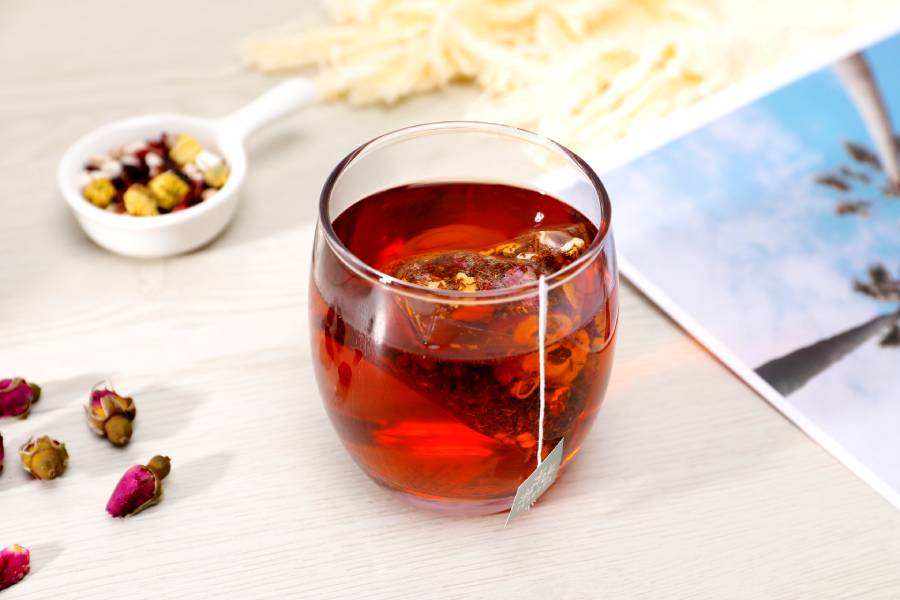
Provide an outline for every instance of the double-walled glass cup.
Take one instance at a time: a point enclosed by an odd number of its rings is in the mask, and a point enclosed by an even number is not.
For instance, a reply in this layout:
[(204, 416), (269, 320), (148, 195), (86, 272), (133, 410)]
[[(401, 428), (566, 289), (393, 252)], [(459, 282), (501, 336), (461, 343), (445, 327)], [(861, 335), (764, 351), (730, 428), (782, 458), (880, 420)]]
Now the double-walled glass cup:
[[(544, 457), (564, 438), (564, 464), (577, 453), (601, 405), (609, 379), (618, 319), (616, 260), (610, 226), (610, 201), (597, 175), (576, 155), (547, 138), (519, 129), (487, 123), (446, 122), (410, 127), (381, 136), (352, 151), (331, 173), (322, 192), (312, 265), (309, 308), (312, 354), (318, 385), (328, 413), (343, 444), (364, 472), (377, 482), (415, 505), (452, 514), (486, 514), (508, 509), (518, 487), (536, 467), (539, 446)], [(402, 186), (468, 182), (497, 183), (547, 194), (575, 209), (596, 232), (577, 259), (545, 278), (546, 298), (539, 297), (539, 284), (533, 280), (499, 289), (464, 291), (419, 286), (383, 273), (353, 254), (333, 225), (343, 213), (374, 194)], [(383, 236), (377, 223), (352, 234), (376, 241)], [(539, 332), (544, 331), (544, 370), (541, 378)], [(499, 217), (485, 205), (487, 229)], [(542, 302), (547, 310), (543, 328), (539, 315)]]

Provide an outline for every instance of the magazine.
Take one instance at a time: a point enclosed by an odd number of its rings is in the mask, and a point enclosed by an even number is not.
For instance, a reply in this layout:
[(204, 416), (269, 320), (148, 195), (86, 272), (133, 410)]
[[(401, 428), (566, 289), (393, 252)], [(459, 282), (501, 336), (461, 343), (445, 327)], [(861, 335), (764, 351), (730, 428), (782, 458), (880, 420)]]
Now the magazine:
[(830, 53), (788, 65), (721, 96), (654, 140), (638, 140), (588, 160), (600, 171), (613, 202), (613, 224), (623, 273), (786, 416), (900, 509), (900, 22), (844, 38)]

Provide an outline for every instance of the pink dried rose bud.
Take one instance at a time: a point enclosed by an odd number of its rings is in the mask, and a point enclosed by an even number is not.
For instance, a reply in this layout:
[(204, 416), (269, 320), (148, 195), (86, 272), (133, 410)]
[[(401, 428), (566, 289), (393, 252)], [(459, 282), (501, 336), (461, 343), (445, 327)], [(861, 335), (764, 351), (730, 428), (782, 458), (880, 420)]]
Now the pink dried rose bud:
[(14, 378), (0, 379), (0, 417), (27, 417), (32, 405), (39, 400), (41, 390), (39, 386), (27, 382), (22, 378), (16, 377)]
[(136, 465), (128, 469), (118, 483), (106, 506), (107, 513), (116, 518), (120, 518), (135, 514), (159, 502), (163, 493), (162, 480), (170, 473), (170, 458), (163, 456), (154, 456), (147, 465)]
[(0, 590), (8, 588), (22, 580), (28, 574), (30, 567), (30, 553), (28, 549), (15, 544), (0, 550)]
[(85, 409), (90, 428), (97, 434), (108, 439), (112, 443), (117, 446), (124, 446), (130, 441), (133, 431), (132, 421), (136, 418), (136, 408), (132, 398), (119, 395), (108, 382), (102, 382), (97, 384), (92, 388), (89, 402)]
[(36, 479), (45, 480), (52, 480), (62, 475), (66, 468), (68, 459), (68, 454), (64, 444), (47, 436), (43, 436), (36, 439), (30, 439), (20, 448), (19, 453), (23, 468)]

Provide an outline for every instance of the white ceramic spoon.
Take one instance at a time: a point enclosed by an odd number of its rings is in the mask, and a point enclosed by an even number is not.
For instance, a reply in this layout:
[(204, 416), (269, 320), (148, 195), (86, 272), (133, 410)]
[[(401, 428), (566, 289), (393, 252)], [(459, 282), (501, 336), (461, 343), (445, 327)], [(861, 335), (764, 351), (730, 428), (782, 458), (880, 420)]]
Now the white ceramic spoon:
[[(221, 119), (206, 119), (177, 114), (158, 114), (139, 116), (105, 125), (87, 134), (72, 145), (62, 157), (57, 175), (61, 192), (85, 233), (100, 246), (126, 256), (148, 258), (168, 256), (189, 251), (209, 242), (224, 229), (234, 214), (246, 173), (247, 161), (243, 140), (253, 131), (288, 113), (313, 101), (316, 93), (308, 80), (296, 78), (283, 82), (244, 107)], [(211, 198), (185, 210), (151, 217), (138, 217), (110, 212), (96, 207), (83, 197), (79, 180), (88, 159), (94, 155), (107, 154), (113, 149), (138, 141), (157, 137), (164, 132), (171, 134), (188, 133), (196, 137), (202, 145), (223, 156), (232, 171), (225, 186)]]

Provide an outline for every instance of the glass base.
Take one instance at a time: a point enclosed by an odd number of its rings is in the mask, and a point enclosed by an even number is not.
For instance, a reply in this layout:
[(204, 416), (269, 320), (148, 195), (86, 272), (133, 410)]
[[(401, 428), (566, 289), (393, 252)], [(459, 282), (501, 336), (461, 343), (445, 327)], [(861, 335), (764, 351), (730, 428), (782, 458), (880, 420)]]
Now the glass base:
[(482, 516), (500, 513), (508, 511), (512, 504), (514, 497), (494, 499), (466, 501), (457, 499), (421, 496), (386, 487), (385, 488), (389, 493), (402, 502), (414, 508), (447, 516), (466, 517)]

